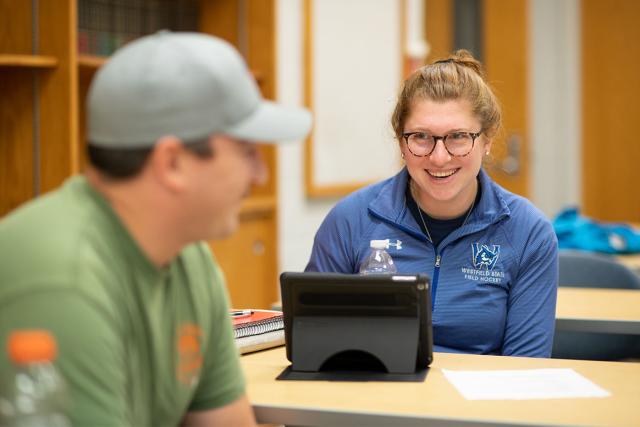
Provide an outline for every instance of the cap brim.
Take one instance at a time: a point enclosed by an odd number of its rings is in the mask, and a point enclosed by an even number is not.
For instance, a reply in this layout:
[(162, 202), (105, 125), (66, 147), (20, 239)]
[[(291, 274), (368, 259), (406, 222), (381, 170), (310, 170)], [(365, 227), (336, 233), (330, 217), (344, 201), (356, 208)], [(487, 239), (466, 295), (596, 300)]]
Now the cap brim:
[(302, 139), (306, 137), (311, 129), (312, 121), (311, 115), (306, 109), (285, 107), (270, 101), (263, 100), (257, 109), (250, 115), (238, 123), (228, 128), (224, 129), (224, 133), (237, 138), (257, 142), (275, 143)]

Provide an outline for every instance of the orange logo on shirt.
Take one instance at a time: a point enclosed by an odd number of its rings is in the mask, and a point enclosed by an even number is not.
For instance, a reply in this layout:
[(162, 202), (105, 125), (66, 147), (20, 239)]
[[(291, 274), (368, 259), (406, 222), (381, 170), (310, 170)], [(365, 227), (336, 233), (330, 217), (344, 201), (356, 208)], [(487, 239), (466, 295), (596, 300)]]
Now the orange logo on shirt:
[(192, 386), (197, 384), (198, 378), (203, 361), (201, 345), (202, 330), (198, 325), (187, 323), (179, 327), (177, 340), (178, 354), (177, 377), (178, 381), (187, 386)]

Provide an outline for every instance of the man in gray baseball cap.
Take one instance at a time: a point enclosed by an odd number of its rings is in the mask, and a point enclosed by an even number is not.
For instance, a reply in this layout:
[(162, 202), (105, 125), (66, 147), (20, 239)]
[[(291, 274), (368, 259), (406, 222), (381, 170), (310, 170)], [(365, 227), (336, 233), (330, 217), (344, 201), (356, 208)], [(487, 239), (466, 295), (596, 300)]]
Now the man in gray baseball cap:
[[(88, 96), (88, 150), (90, 165), (84, 175), (70, 178), (61, 188), (21, 207), (0, 222), (0, 342), (5, 342), (12, 332), (23, 329), (45, 329), (56, 339), (58, 351), (57, 366), (68, 387), (70, 400), (67, 416), (74, 425), (255, 425), (255, 421), (245, 393), (245, 386), (234, 343), (223, 276), (203, 240), (224, 238), (237, 228), (240, 205), (252, 185), (264, 182), (268, 174), (256, 143), (303, 139), (311, 127), (311, 116), (306, 110), (286, 108), (263, 99), (241, 56), (225, 41), (204, 34), (160, 32), (134, 41), (116, 52), (94, 77)], [(0, 358), (0, 377), (8, 378), (12, 369), (5, 353)]]

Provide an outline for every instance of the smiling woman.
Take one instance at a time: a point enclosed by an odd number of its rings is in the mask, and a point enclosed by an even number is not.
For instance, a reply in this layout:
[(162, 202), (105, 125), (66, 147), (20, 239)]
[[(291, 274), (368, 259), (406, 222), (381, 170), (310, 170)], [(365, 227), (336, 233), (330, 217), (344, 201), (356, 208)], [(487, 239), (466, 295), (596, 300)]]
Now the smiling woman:
[(307, 271), (356, 273), (366, 257), (370, 239), (402, 240), (402, 247), (389, 248), (399, 273), (428, 274), (432, 280), (434, 345), (436, 351), (549, 357), (553, 340), (557, 279), (557, 243), (551, 224), (528, 200), (507, 191), (495, 183), (482, 169), (482, 160), (491, 150), (492, 139), (501, 126), (501, 111), (497, 100), (483, 76), (481, 65), (467, 51), (459, 51), (448, 58), (418, 69), (405, 81), (392, 117), (392, 123), (402, 157), (407, 165), (395, 176), (354, 193), (337, 203), (317, 232)]
[[(414, 101), (404, 127), (410, 132), (402, 134), (406, 143), (400, 145), (411, 179), (410, 184), (411, 194), (423, 211), (433, 218), (442, 219), (451, 219), (468, 213), (477, 193), (477, 182), (476, 177), (480, 169), (483, 154), (489, 150), (490, 140), (483, 135), (481, 123), (472, 113), (470, 103), (465, 100), (452, 100), (441, 102), (424, 99)], [(418, 148), (417, 136), (424, 138), (422, 156)]]

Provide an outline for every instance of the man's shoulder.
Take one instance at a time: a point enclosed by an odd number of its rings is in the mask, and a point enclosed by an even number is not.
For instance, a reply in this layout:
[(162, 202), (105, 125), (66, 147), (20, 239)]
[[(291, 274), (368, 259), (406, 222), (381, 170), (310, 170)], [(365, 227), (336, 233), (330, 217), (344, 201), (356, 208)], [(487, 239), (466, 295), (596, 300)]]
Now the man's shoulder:
[(38, 236), (38, 240), (46, 239), (47, 235), (55, 235), (63, 226), (64, 230), (59, 231), (65, 233), (73, 228), (77, 228), (82, 225), (83, 214), (88, 215), (93, 204), (87, 188), (87, 184), (83, 177), (73, 177), (68, 180), (59, 188), (25, 203), (17, 208), (0, 221), (0, 244), (4, 245), (10, 243), (10, 239), (17, 236), (28, 238), (36, 233), (43, 233)]
[(14, 286), (27, 285), (28, 283), (49, 282), (53, 287), (55, 283), (63, 283), (66, 287), (80, 276), (82, 266), (86, 264), (87, 260), (96, 259), (97, 247), (101, 245), (100, 221), (96, 216), (97, 210), (90, 195), (86, 194), (83, 189), (84, 184), (81, 178), (72, 178), (60, 188), (36, 199), (17, 209), (0, 222), (0, 284), (6, 290), (10, 283)]

